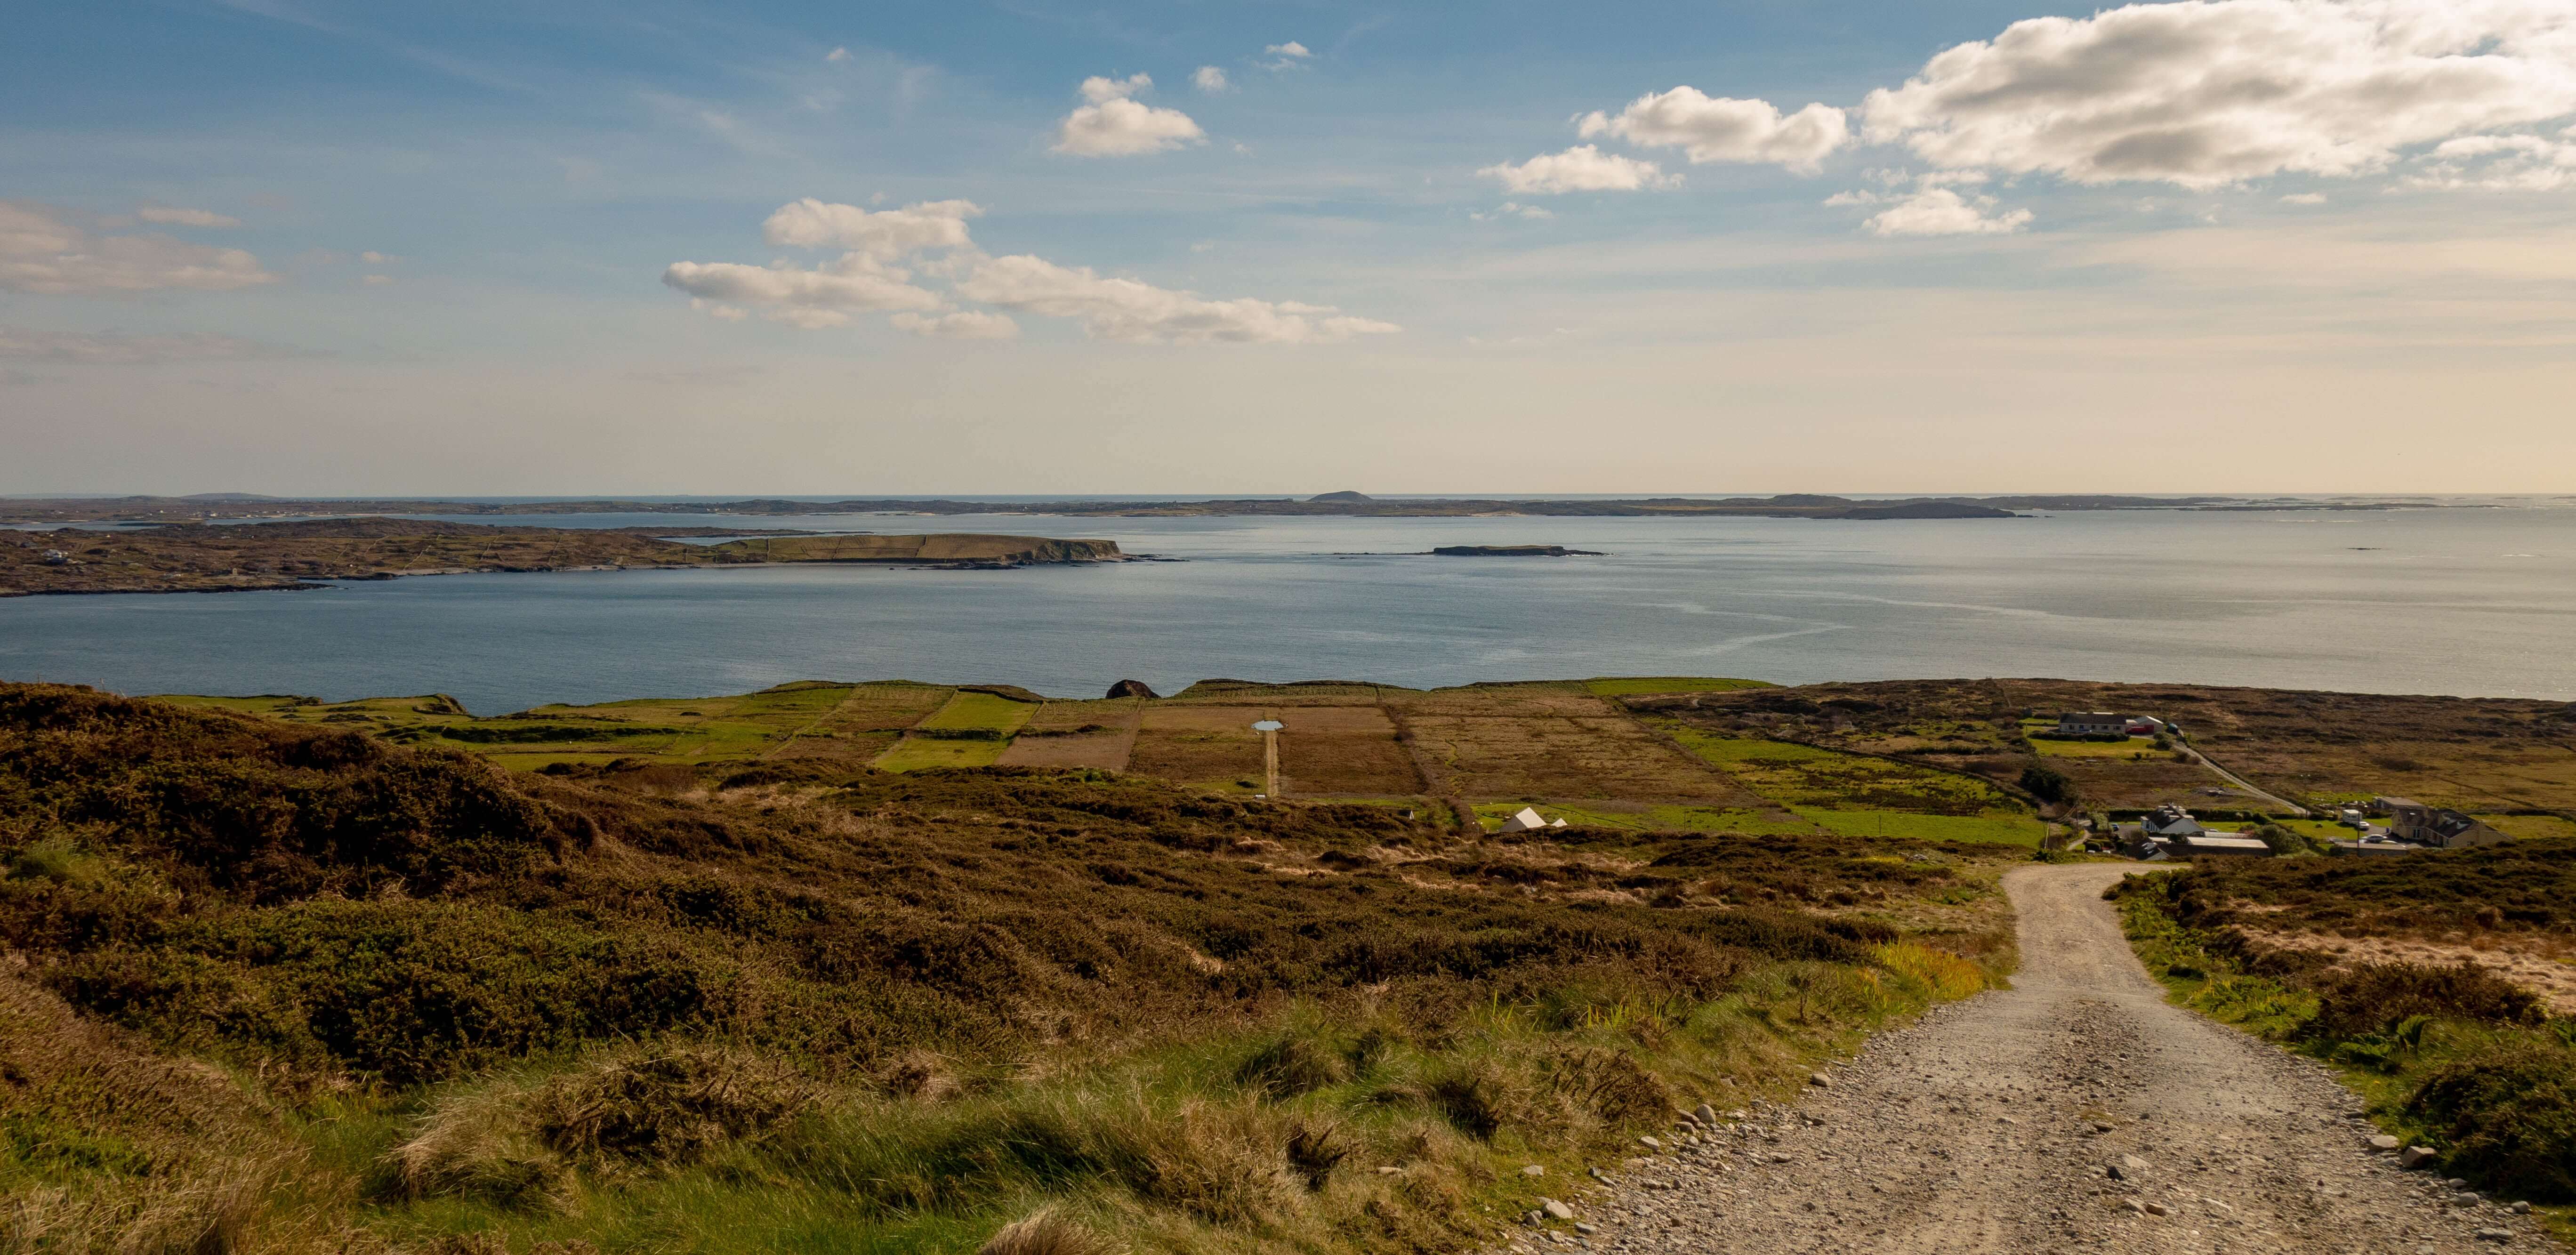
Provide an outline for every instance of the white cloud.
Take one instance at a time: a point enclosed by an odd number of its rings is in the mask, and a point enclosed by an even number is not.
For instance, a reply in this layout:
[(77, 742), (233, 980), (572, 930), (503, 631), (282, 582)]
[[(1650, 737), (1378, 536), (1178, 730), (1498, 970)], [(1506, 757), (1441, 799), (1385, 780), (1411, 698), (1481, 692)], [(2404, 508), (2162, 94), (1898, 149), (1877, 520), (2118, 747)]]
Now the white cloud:
[(2328, 198), (2322, 193), (2309, 192), (2284, 195), (2279, 198), (2282, 203), (2307, 206), (2325, 204)]
[(173, 207), (146, 207), (136, 211), (136, 218), (148, 223), (206, 228), (234, 228), (243, 225), (239, 219), (205, 210)]
[(1939, 54), (1902, 87), (1871, 92), (1864, 108), (1870, 140), (1900, 143), (1940, 166), (2050, 173), (2088, 185), (2140, 179), (2206, 189), (2283, 172), (2345, 177), (2383, 171), (2408, 147), (2552, 119), (2576, 112), (2576, 10), (2560, 0), (2186, 0), (2180, 3), (2134, 4), (2082, 18), (2048, 17), (2016, 22), (1991, 41), (1964, 44)]
[(29, 360), (81, 365), (145, 365), (178, 361), (241, 360), (298, 356), (294, 351), (235, 337), (201, 333), (151, 336), (50, 332), (0, 326), (0, 360)]
[(1192, 74), (1192, 85), (1203, 94), (1216, 94), (1228, 91), (1231, 87), (1230, 79), (1222, 68), (1212, 65), (1203, 65)]
[(878, 213), (810, 198), (786, 204), (764, 223), (764, 238), (777, 247), (848, 248), (837, 260), (809, 270), (781, 260), (766, 267), (734, 263), (677, 262), (665, 269), (663, 283), (692, 297), (692, 308), (735, 322), (756, 311), (766, 318), (808, 328), (847, 326), (855, 312), (887, 311), (893, 327), (921, 336), (992, 340), (1016, 338), (1020, 327), (1004, 313), (953, 309), (949, 297), (915, 284), (913, 274), (892, 264), (918, 253), (944, 251), (946, 256), (921, 264), (921, 273), (950, 283), (957, 298), (1018, 312), (1079, 319), (1094, 338), (1140, 343), (1331, 343), (1399, 330), (1391, 324), (1343, 314), (1329, 307), (1251, 299), (1213, 300), (1128, 279), (1104, 278), (1089, 269), (1060, 266), (1033, 256), (989, 258), (975, 248), (964, 221), (983, 212), (966, 200), (927, 202)]
[[(2467, 136), (2437, 145), (2403, 181), (2407, 186), (2447, 190), (2462, 189), (2493, 191), (2549, 191), (2576, 183), (2576, 142), (2556, 142), (2533, 134)], [(2567, 133), (2576, 140), (2576, 127)]]
[(846, 46), (836, 46), (823, 58), (830, 63), (841, 63), (850, 60), (852, 55)]
[(0, 290), (45, 295), (80, 295), (174, 289), (231, 290), (276, 282), (247, 251), (193, 245), (164, 235), (93, 235), (54, 209), (27, 202), (0, 201)]
[(1845, 144), (1850, 134), (1844, 111), (1814, 102), (1787, 116), (1768, 101), (1707, 96), (1693, 87), (1679, 86), (1665, 92), (1638, 97), (1615, 116), (1596, 111), (1582, 117), (1577, 124), (1582, 138), (1613, 135), (1641, 146), (1680, 146), (1693, 164), (1715, 162), (1773, 163), (1801, 172), (1813, 172), (1822, 158)]
[(874, 211), (808, 197), (782, 206), (763, 223), (763, 239), (772, 246), (814, 249), (838, 247), (887, 261), (925, 250), (967, 247), (971, 242), (965, 220), (982, 215), (982, 208), (967, 200), (949, 200), (918, 203), (892, 210)]
[(1533, 205), (1524, 205), (1514, 202), (1505, 202), (1489, 212), (1470, 211), (1470, 220), (1479, 221), (1497, 220), (1508, 217), (1518, 217), (1534, 220), (1551, 219), (1555, 216), (1553, 212), (1542, 207)]
[(1079, 90), (1087, 102), (1062, 119), (1054, 151), (1085, 157), (1124, 156), (1155, 153), (1204, 140), (1204, 132), (1194, 120), (1178, 110), (1145, 105), (1131, 97), (1152, 86), (1149, 76), (1140, 73), (1123, 80), (1096, 76), (1083, 81)]
[(1077, 88), (1086, 101), (1096, 104), (1112, 100), (1129, 98), (1152, 87), (1152, 81), (1149, 75), (1140, 72), (1125, 79), (1118, 79), (1102, 76), (1087, 77)]
[(1287, 344), (1338, 343), (1360, 335), (1392, 333), (1401, 329), (1392, 324), (1343, 314), (1329, 307), (1251, 299), (1211, 300), (1192, 293), (1160, 288), (1132, 279), (1104, 278), (1088, 268), (1061, 266), (1031, 255), (987, 259), (956, 287), (960, 296), (1009, 310), (1080, 320), (1092, 338), (1128, 343), (1204, 344), (1221, 342)]
[(392, 255), (374, 250), (366, 250), (359, 253), (359, 259), (363, 262), (370, 264), (382, 264), (400, 260)]
[(362, 283), (371, 286), (384, 286), (393, 284), (395, 281), (393, 277), (387, 274), (371, 273), (362, 276)]
[(663, 283), (702, 300), (757, 308), (767, 317), (807, 327), (838, 325), (846, 321), (846, 311), (933, 310), (944, 304), (938, 295), (908, 283), (909, 275), (856, 251), (812, 270), (783, 263), (765, 267), (733, 263), (676, 262), (665, 269)]
[[(2031, 211), (2023, 208), (1997, 214), (1992, 197), (1967, 197), (1947, 187), (1935, 187), (1921, 189), (1889, 201), (1889, 207), (1869, 218), (1865, 224), (1868, 230), (1883, 237), (1997, 234), (2009, 234), (2020, 230), (2034, 218)], [(1845, 193), (1829, 199), (1827, 204), (1857, 204), (1879, 199), (1867, 193)]]
[(1301, 43), (1293, 40), (1284, 43), (1265, 46), (1266, 54), (1298, 59), (1311, 58), (1312, 52)]
[(1510, 192), (1522, 194), (1557, 194), (1582, 191), (1629, 191), (1670, 186), (1679, 181), (1677, 176), (1666, 176), (1655, 163), (1600, 151), (1595, 145), (1576, 146), (1559, 153), (1539, 155), (1517, 165), (1499, 164), (1481, 169), (1476, 173), (1498, 179)]
[(889, 321), (897, 328), (922, 337), (982, 340), (1013, 340), (1020, 334), (1018, 324), (1008, 316), (978, 311), (957, 311), (941, 315), (929, 316), (905, 312), (892, 315)]

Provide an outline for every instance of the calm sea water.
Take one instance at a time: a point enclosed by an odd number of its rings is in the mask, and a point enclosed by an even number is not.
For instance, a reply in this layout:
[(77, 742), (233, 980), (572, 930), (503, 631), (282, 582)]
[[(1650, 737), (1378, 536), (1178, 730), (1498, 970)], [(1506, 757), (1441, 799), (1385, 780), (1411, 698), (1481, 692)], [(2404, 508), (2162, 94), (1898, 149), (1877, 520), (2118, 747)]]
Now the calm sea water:
[[(738, 692), (802, 677), (1001, 682), (1083, 697), (1131, 676), (1167, 692), (1198, 678), (1359, 678), (1412, 686), (1606, 674), (1721, 674), (1793, 682), (1904, 677), (2043, 676), (2576, 699), (2576, 509), (2457, 509), (2367, 513), (2075, 513), (2016, 520), (1883, 522), (1735, 519), (1158, 519), (590, 516), (535, 521), (596, 526), (728, 523), (841, 531), (989, 531), (1107, 539), (1182, 562), (973, 573), (819, 567), (428, 577), (297, 592), (0, 599), (0, 678), (81, 682), (127, 692), (302, 693), (327, 698), (446, 691), (486, 714), (549, 702)], [(1411, 557), (1438, 544), (1556, 543), (1604, 552), (1602, 557), (1506, 560)]]

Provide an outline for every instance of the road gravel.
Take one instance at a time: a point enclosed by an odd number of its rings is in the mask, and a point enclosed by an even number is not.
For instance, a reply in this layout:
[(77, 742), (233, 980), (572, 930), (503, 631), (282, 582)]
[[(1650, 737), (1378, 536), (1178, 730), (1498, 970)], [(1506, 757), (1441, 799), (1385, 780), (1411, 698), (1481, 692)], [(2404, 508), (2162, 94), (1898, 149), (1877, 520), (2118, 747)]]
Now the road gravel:
[(1518, 1255), (1586, 1249), (1628, 1255), (1842, 1251), (1953, 1255), (1970, 1252), (2453, 1252), (2558, 1249), (2529, 1218), (2463, 1192), (2372, 1147), (2359, 1100), (2319, 1065), (2169, 1004), (2133, 957), (2101, 892), (2129, 870), (2115, 864), (2036, 865), (2007, 875), (2024, 964), (2012, 987), (1938, 1009), (1831, 1071), (1797, 1103), (1721, 1114), (1705, 1132), (1657, 1135), (1662, 1144), (1566, 1193), (1572, 1216), (1520, 1227), (1505, 1245)]

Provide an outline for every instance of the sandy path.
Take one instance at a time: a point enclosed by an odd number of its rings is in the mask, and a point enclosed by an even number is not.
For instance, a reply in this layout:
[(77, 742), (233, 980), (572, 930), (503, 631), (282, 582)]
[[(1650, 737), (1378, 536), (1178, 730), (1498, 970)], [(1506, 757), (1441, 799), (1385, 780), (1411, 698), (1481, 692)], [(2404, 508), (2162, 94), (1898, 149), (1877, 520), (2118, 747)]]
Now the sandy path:
[(2128, 869), (2094, 864), (2017, 869), (2005, 882), (2017, 910), (2024, 967), (2013, 988), (1940, 1009), (1915, 1026), (1884, 1036), (1794, 1108), (1764, 1107), (1703, 1139), (1665, 1137), (1667, 1153), (1632, 1162), (1567, 1199), (1590, 1234), (1566, 1222), (1515, 1232), (1517, 1251), (1578, 1246), (1618, 1253), (1731, 1252), (2424, 1252), (2555, 1248), (2526, 1217), (2457, 1196), (2425, 1172), (2403, 1173), (2369, 1146), (2357, 1099), (2317, 1066), (2168, 1004), (2133, 958), (2100, 891)]

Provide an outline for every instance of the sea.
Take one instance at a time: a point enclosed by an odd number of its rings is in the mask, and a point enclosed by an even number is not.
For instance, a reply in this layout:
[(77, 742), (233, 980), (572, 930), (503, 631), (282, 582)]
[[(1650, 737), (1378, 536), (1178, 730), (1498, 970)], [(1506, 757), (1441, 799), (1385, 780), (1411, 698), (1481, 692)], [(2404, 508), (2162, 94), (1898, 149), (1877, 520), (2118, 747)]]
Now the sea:
[[(444, 692), (487, 715), (552, 703), (735, 693), (799, 679), (1013, 683), (1057, 697), (1095, 696), (1131, 677), (1167, 694), (1201, 678), (1363, 680), (1410, 687), (1611, 675), (1724, 675), (1791, 683), (1925, 677), (2049, 677), (2576, 700), (2576, 510), (2563, 503), (2493, 508), (2047, 511), (2012, 519), (1912, 521), (1626, 517), (1321, 518), (623, 514), (459, 519), (511, 525), (798, 528), (831, 532), (979, 531), (1110, 540), (1153, 561), (976, 572), (822, 566), (438, 576), (341, 583), (301, 592), (0, 598), (0, 678), (84, 683), (123, 693), (304, 694), (324, 699)], [(1598, 555), (1520, 558), (1429, 556), (1438, 545), (1555, 544)]]

